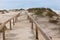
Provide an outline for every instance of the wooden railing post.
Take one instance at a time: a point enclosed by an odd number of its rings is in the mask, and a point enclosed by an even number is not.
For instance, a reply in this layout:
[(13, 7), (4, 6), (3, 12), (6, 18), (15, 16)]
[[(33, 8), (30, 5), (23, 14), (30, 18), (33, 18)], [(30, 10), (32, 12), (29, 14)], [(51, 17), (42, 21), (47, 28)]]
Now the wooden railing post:
[(28, 15), (27, 18), (29, 21), (30, 23), (31, 21), (31, 20)]
[(33, 22), (31, 22), (32, 26), (31, 28), (33, 31)]
[(29, 16), (27, 16), (28, 21), (29, 20)]
[(10, 30), (12, 30), (11, 23), (11, 19), (10, 22)]
[(31, 17), (30, 19), (28, 15), (27, 18), (31, 24), (31, 29), (33, 29), (33, 20), (32, 22)]
[(3, 29), (3, 40), (5, 40), (5, 26)]
[(38, 29), (36, 25), (36, 39), (38, 40)]
[(13, 25), (15, 25), (15, 22), (13, 17)]
[(17, 20), (17, 15), (15, 18), (15, 23)]
[(33, 17), (27, 13), (28, 18), (32, 24), (31, 26), (33, 30), (33, 22), (36, 26), (35, 29), (36, 27), (35, 32), (36, 36), (36, 40), (39, 40), (39, 35), (38, 37), (39, 33), (37, 32), (41, 32), (41, 34), (45, 39), (43, 40), (50, 40), (52, 39), (48, 36), (50, 35), (45, 34), (47, 33), (41, 28), (43, 27), (39, 27), (41, 26), (35, 21), (37, 20), (33, 19)]

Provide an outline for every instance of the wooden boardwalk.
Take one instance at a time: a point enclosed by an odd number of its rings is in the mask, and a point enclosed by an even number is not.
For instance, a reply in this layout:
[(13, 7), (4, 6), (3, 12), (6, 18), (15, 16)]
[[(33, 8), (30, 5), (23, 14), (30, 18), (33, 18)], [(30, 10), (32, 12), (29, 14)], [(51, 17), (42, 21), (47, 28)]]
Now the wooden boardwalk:
[[(7, 30), (6, 33), (6, 40), (35, 40), (34, 34), (32, 33), (31, 26), (31, 22), (30, 24), (28, 19), (27, 21), (27, 16), (25, 14), (24, 16), (22, 12), (21, 15), (18, 19), (14, 26), (12, 26), (12, 30)], [(0, 40), (4, 40), (2, 38), (2, 33), (0, 33)]]

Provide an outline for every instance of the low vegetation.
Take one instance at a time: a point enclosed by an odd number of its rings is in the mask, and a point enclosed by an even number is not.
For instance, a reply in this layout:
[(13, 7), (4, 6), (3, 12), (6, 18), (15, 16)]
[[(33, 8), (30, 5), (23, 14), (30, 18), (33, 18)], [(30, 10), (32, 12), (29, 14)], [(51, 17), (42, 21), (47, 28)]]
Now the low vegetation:
[[(52, 23), (57, 23), (57, 21), (58, 23), (57, 18), (60, 16), (54, 12), (54, 11), (49, 8), (30, 8), (29, 7), (28, 12), (31, 12), (40, 17), (47, 17), (45, 16), (49, 17), (50, 20), (48, 21)], [(53, 18), (56, 17), (55, 19)], [(51, 19), (52, 17), (52, 21)]]
[(1, 13), (4, 14), (9, 12), (10, 11), (4, 10), (0, 10)]

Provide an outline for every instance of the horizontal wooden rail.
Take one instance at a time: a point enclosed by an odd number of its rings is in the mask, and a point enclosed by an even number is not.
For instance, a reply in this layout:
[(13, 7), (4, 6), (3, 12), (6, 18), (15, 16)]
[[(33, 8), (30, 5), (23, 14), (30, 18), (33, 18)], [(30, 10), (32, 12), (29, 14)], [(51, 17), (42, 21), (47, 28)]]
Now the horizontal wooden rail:
[[(2, 15), (2, 17), (7, 17), (5, 18), (5, 21), (3, 21), (4, 19), (1, 18), (2, 20), (0, 21), (0, 31), (2, 31), (3, 34), (3, 40), (5, 40), (5, 31), (6, 30), (5, 27), (6, 27), (6, 25), (8, 22), (10, 22), (10, 29), (12, 29), (12, 27), (11, 27), (11, 20), (13, 20), (13, 25), (15, 25), (15, 21), (17, 20), (17, 17), (19, 17), (20, 16), (20, 13), (17, 14), (16, 15), (6, 15), (4, 14), (4, 15)], [(1, 22), (2, 21), (2, 22)]]
[(33, 28), (33, 22), (36, 26), (36, 39), (39, 39), (38, 34), (39, 36), (38, 32), (39, 30), (45, 39), (46, 40), (51, 40), (51, 39), (48, 34), (44, 31), (42, 27), (40, 27), (40, 26), (34, 19), (30, 14), (26, 13), (29, 19), (32, 24), (32, 30)]

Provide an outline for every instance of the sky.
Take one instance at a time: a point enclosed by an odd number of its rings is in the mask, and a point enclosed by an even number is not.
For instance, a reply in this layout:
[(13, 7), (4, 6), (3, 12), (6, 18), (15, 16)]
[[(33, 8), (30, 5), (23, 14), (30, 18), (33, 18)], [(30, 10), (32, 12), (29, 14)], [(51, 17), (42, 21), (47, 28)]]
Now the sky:
[(23, 8), (27, 8), (40, 7), (46, 7), (57, 10), (60, 10), (60, 0), (0, 0), (0, 9), (10, 9)]

